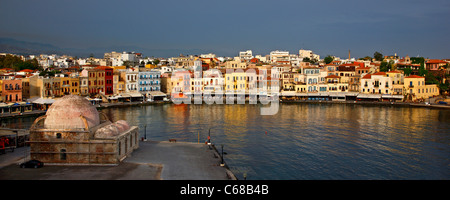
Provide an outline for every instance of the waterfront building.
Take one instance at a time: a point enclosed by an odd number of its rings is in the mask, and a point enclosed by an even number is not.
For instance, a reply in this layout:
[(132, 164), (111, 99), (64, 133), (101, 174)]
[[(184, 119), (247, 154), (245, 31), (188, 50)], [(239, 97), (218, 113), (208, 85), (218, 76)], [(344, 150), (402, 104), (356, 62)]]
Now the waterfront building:
[(148, 97), (148, 92), (153, 91), (160, 91), (161, 89), (161, 82), (160, 71), (154, 70), (144, 69), (140, 69), (138, 73), (138, 91), (142, 94)]
[(88, 83), (89, 79), (87, 76), (79, 76), (80, 91), (80, 95), (83, 96), (88, 96), (89, 94), (89, 87)]
[(420, 100), (424, 100), (431, 97), (438, 96), (439, 94), (439, 89), (437, 85), (435, 84), (426, 85), (425, 82), (425, 77), (415, 75), (411, 75), (409, 76), (404, 78), (404, 86), (403, 84), (404, 92), (405, 96), (406, 94), (405, 100), (413, 101)]
[(138, 92), (138, 73), (139, 73), (137, 68), (130, 68), (125, 71), (125, 91), (128, 93), (133, 93)]
[(203, 72), (202, 82), (203, 92), (210, 93), (220, 92), (223, 93), (224, 91), (225, 80), (224, 73), (221, 73), (221, 71), (217, 69), (211, 69)]
[(370, 74), (366, 74), (361, 80), (361, 84), (360, 89), (361, 87), (361, 93), (372, 94), (392, 94), (392, 87), (393, 89), (392, 81), (392, 77), (386, 76), (388, 75), (384, 72), (376, 72), (378, 73)]
[(31, 76), (33, 77), (29, 77), (30, 91), (30, 98), (38, 97), (43, 98), (50, 98), (61, 97), (61, 84), (60, 77), (49, 77), (35, 76)]
[(101, 75), (99, 78), (100, 79), (102, 84), (100, 92), (101, 93), (105, 95), (112, 95), (114, 94), (113, 83), (113, 68), (106, 66), (99, 66), (99, 67), (94, 68), (100, 72), (102, 72), (98, 74)]
[[(30, 81), (29, 77), (26, 77), (21, 79), (22, 81), (22, 100), (25, 100), (30, 99)], [(1, 91), (0, 89), (0, 93), (1, 95)]]
[(88, 82), (88, 92), (90, 97), (94, 97), (101, 92), (105, 91), (104, 90), (105, 78), (104, 80), (105, 72), (106, 71), (93, 68), (94, 69), (87, 69), (85, 72), (84, 70), (82, 71), (83, 77), (87, 72)]
[(74, 165), (117, 165), (139, 147), (139, 136), (138, 127), (129, 125), (126, 121), (120, 120), (113, 123), (103, 114), (98, 112), (96, 108), (85, 98), (77, 95), (67, 95), (55, 101), (50, 107), (44, 116), (39, 117), (35, 120), (30, 129), (30, 158), (42, 161), (47, 165), (55, 164)]
[(61, 85), (61, 95), (68, 95), (72, 94), (74, 95), (78, 95), (81, 93), (80, 90), (80, 78), (76, 77), (60, 77)]
[(187, 70), (177, 70), (173, 72), (171, 77), (170, 78), (172, 90), (171, 89), (170, 93), (173, 99), (176, 95), (178, 97), (191, 94), (191, 78), (193, 78), (193, 74), (191, 71)]
[(172, 92), (172, 88), (173, 84), (171, 80), (172, 74), (172, 72), (168, 73), (162, 73), (161, 76), (161, 92), (165, 93), (165, 94), (170, 96), (171, 92)]
[(282, 72), (281, 75), (281, 89), (284, 91), (294, 91), (295, 89), (295, 85), (294, 80), (295, 82), (294, 76), (299, 73), (295, 72)]
[(2, 83), (2, 88), (1, 93), (2, 91), (1, 97), (2, 95), (3, 102), (8, 103), (22, 102), (22, 80), (20, 79), (14, 79), (12, 80), (3, 80)]

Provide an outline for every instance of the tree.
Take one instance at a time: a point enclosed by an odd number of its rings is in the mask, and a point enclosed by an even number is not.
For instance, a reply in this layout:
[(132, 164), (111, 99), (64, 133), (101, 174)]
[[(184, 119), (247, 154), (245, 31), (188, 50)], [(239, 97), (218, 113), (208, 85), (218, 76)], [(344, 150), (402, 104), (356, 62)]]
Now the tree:
[(304, 59), (303, 57), (303, 62), (310, 62), (312, 64), (317, 63), (317, 59), (310, 59), (309, 57), (305, 57)]
[(327, 64), (331, 63), (334, 59), (334, 57), (330, 55), (328, 55), (328, 56), (324, 58), (324, 62)]
[(376, 51), (374, 54), (374, 56), (375, 60), (379, 61), (383, 61), (383, 56), (380, 52)]
[(372, 60), (372, 57), (368, 56), (367, 56), (363, 58), (359, 58), (359, 60), (363, 60), (370, 61)]
[(381, 61), (380, 67), (380, 71), (382, 72), (386, 72), (392, 70), (394, 66), (394, 61), (392, 60), (388, 62), (383, 61), (382, 63)]
[(39, 64), (37, 60), (35, 59), (23, 61), (19, 56), (16, 56), (8, 54), (5, 56), (0, 56), (0, 68), (11, 68), (15, 70), (15, 71), (19, 71), (25, 69), (37, 70), (41, 70), (42, 68)]
[(405, 76), (408, 76), (412, 73), (412, 69), (409, 67), (403, 69)]

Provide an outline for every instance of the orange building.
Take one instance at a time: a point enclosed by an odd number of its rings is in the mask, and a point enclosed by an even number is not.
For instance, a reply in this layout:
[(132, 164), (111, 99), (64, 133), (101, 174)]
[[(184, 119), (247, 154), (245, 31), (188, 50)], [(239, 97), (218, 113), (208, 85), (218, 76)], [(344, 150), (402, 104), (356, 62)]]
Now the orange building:
[(21, 102), (22, 100), (22, 80), (20, 79), (15, 79), (13, 80), (3, 80), (2, 89), (2, 94), (3, 100), (5, 103), (14, 102)]

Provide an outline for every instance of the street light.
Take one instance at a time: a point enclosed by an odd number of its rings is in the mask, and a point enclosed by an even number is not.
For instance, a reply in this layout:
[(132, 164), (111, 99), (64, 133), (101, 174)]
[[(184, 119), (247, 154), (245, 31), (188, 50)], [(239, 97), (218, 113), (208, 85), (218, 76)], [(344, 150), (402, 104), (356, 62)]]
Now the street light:
[(224, 162), (224, 153), (226, 156), (227, 153), (223, 151), (223, 149), (224, 145), (222, 143), (221, 148), (221, 153), (222, 151), (221, 155), (222, 153), (221, 158), (221, 164), (219, 165), (224, 166), (225, 165)]

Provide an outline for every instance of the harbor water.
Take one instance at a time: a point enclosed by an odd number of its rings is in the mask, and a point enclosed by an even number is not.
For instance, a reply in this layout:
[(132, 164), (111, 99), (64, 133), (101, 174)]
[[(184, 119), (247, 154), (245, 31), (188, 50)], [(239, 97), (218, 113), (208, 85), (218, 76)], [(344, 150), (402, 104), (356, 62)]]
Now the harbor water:
[[(283, 104), (275, 115), (261, 115), (260, 109), (263, 105), (238, 104), (230, 105), (204, 104), (200, 105), (168, 104), (101, 109), (112, 121), (123, 119), (134, 125), (139, 126), (141, 137), (145, 137), (149, 140), (163, 141), (172, 140), (204, 143), (209, 135), (219, 151), (223, 148), (225, 160), (233, 172), (239, 179), (266, 180), (373, 180), (450, 179), (450, 110), (373, 105), (333, 104)], [(13, 119), (2, 119), (2, 125), (13, 128), (29, 128), (35, 117)]]

